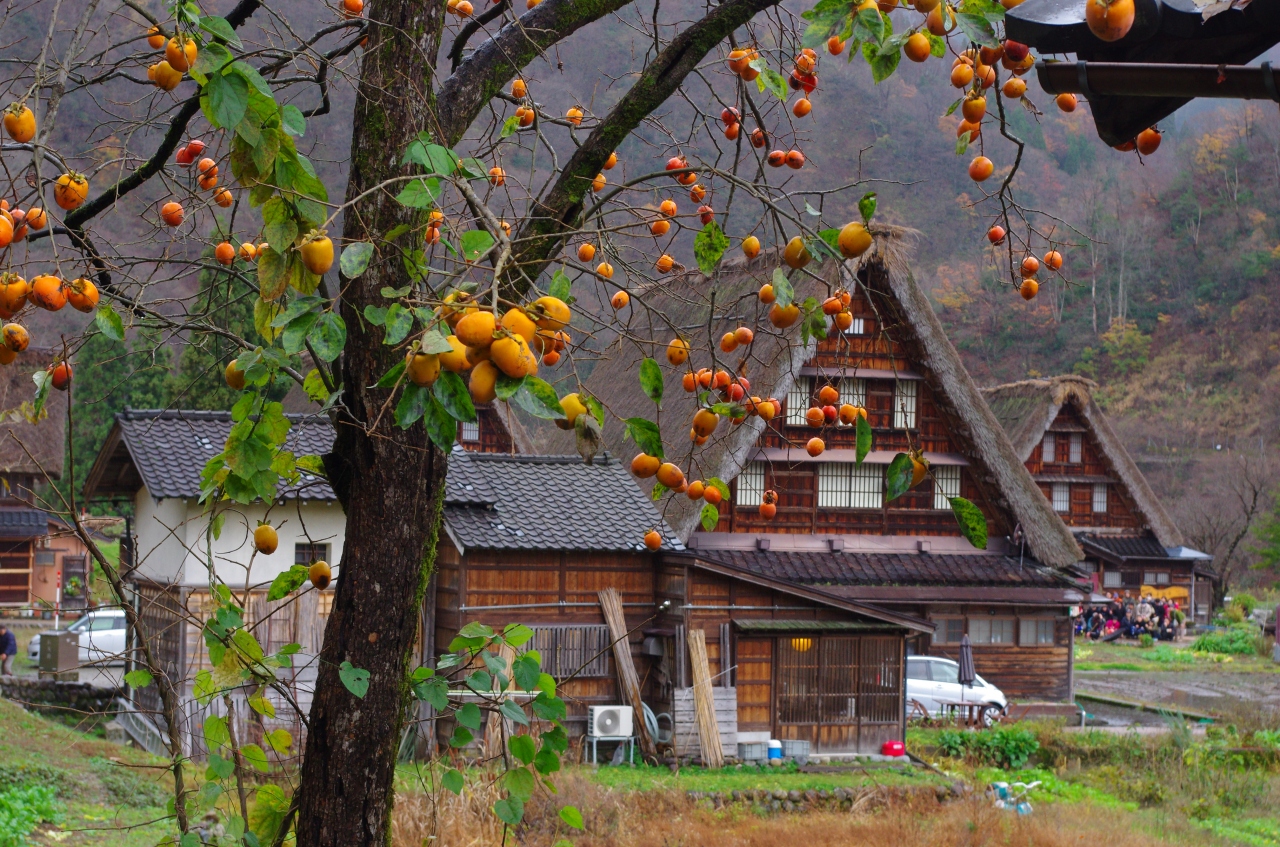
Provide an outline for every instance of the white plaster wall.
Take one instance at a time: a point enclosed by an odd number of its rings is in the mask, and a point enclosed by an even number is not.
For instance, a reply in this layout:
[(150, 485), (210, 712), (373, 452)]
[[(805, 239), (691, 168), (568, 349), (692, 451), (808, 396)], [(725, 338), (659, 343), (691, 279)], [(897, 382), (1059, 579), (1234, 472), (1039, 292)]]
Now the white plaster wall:
[[(218, 511), (226, 515), (219, 539), (207, 536), (207, 508), (196, 500), (168, 499), (144, 515), (140, 493), (137, 532), (140, 550), (153, 549), (166, 532), (162, 523), (180, 527), (177, 538), (168, 540), (153, 566), (148, 559), (138, 574), (157, 581), (194, 586), (208, 585), (210, 558), (220, 580), (232, 587), (250, 586), (269, 584), (274, 577), (294, 565), (295, 545), (299, 543), (329, 544), (329, 561), (336, 575), (343, 548), (345, 514), (335, 501), (288, 501), (269, 510), (260, 502), (249, 506), (223, 504)], [(254, 552), (252, 545), (252, 532), (260, 520), (266, 520), (278, 529), (279, 547), (269, 556)], [(148, 504), (156, 503), (149, 495), (145, 499)], [(161, 560), (168, 564), (167, 569), (158, 566)]]
[(188, 530), (183, 524), (187, 517), (187, 507), (184, 500), (172, 498), (155, 499), (144, 486), (136, 493), (135, 504), (137, 551), (137, 576), (165, 584), (179, 582), (182, 577), (182, 565), (186, 556), (184, 545)]

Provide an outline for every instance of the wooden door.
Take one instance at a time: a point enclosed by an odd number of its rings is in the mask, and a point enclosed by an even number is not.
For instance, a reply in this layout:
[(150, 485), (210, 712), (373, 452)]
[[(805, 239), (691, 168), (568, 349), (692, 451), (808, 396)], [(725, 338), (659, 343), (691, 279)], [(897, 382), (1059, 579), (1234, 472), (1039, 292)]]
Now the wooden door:
[(774, 640), (770, 638), (739, 638), (736, 643), (737, 670), (736, 674), (738, 727), (741, 732), (773, 731), (773, 670)]

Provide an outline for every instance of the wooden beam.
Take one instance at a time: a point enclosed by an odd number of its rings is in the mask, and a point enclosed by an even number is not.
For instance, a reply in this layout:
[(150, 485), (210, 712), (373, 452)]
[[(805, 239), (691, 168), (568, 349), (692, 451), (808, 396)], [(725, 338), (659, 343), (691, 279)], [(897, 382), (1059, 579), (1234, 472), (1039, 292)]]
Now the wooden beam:
[(689, 632), (688, 640), (692, 671), (696, 723), (704, 767), (719, 769), (724, 766), (724, 757), (714, 705), (714, 695), (708, 662), (704, 630), (696, 629)]
[(598, 592), (602, 612), (610, 633), (621, 692), (626, 701), (633, 707), (635, 729), (640, 741), (642, 753), (645, 758), (657, 756), (656, 743), (650, 736), (645, 722), (643, 704), (638, 676), (632, 659), (628, 634), (621, 597), (615, 588), (609, 587)]

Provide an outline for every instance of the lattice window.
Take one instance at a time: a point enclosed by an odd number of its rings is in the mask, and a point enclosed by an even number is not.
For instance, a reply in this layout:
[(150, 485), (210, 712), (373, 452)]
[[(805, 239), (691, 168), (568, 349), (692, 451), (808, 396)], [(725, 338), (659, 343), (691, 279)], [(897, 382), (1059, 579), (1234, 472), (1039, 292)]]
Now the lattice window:
[(480, 440), (480, 429), (478, 421), (468, 422), (464, 420), (459, 428), (459, 440), (463, 442), (476, 442)]
[(319, 561), (329, 562), (330, 545), (326, 543), (301, 543), (295, 543), (295, 564), (308, 566), (314, 562)]
[(960, 497), (960, 482), (961, 468), (957, 466), (950, 466), (941, 465), (932, 467), (931, 471), (934, 478), (934, 499), (933, 508), (939, 510), (951, 509), (950, 499)]
[(854, 317), (850, 326), (845, 332), (846, 335), (862, 335), (866, 334), (865, 325), (865, 319), (861, 317)]
[(845, 377), (840, 380), (839, 389), (840, 397), (838, 401), (842, 404), (850, 404), (860, 407), (866, 407), (866, 385), (865, 380), (851, 377)]
[(1015, 619), (1011, 618), (979, 617), (971, 617), (969, 621), (969, 633), (972, 643), (979, 644), (1014, 644)]
[(965, 631), (964, 619), (959, 617), (952, 618), (933, 618), (936, 627), (933, 639), (934, 643), (949, 644), (956, 644), (961, 642)]
[(1061, 513), (1069, 513), (1070, 509), (1070, 486), (1066, 483), (1052, 483), (1052, 506), (1055, 511)]
[(1020, 646), (1034, 646), (1051, 645), (1055, 643), (1056, 624), (1053, 619), (1045, 618), (1021, 619), (1020, 624)]
[(1095, 483), (1093, 487), (1092, 498), (1092, 511), (1095, 513), (1106, 513), (1108, 510), (1108, 486), (1104, 483)]
[(759, 506), (762, 502), (765, 489), (765, 463), (757, 461), (748, 463), (737, 479), (737, 504), (744, 506)]
[(531, 625), (534, 635), (529, 648), (539, 651), (542, 661), (542, 670), (559, 680), (575, 675), (579, 677), (610, 677), (608, 660), (611, 644), (608, 627), (604, 625)]
[(1123, 581), (1122, 574), (1118, 571), (1106, 571), (1103, 575), (1102, 583), (1104, 588), (1119, 588), (1123, 587)]
[(1046, 433), (1043, 438), (1042, 445), (1042, 462), (1047, 463), (1054, 463), (1056, 460), (1056, 438), (1054, 433)]
[(1143, 585), (1167, 585), (1170, 581), (1170, 576), (1168, 572), (1143, 572)]
[(894, 428), (903, 429), (914, 429), (917, 425), (917, 404), (918, 382), (910, 380), (900, 380), (895, 383), (894, 404)]
[(1078, 464), (1083, 461), (1082, 456), (1083, 437), (1081, 433), (1071, 433), (1069, 443), (1069, 463)]
[(809, 377), (798, 377), (789, 389), (786, 400), (786, 424), (793, 426), (802, 426), (806, 424), (805, 414), (810, 406), (813, 388), (812, 381)]
[(842, 463), (821, 463), (818, 470), (818, 507), (826, 508), (879, 509), (883, 503), (884, 465)]

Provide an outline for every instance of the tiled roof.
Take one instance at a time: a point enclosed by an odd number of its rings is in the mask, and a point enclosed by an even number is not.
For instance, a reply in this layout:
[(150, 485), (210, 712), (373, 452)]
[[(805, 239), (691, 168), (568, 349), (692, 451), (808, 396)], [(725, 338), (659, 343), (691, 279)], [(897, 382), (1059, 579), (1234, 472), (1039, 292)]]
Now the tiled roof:
[[(201, 471), (210, 458), (222, 451), (232, 425), (230, 413), (213, 411), (179, 411), (128, 410), (116, 416), (122, 438), (143, 483), (152, 497), (199, 497)], [(335, 437), (332, 425), (326, 417), (317, 416), (289, 415), (292, 425), (285, 447), (298, 455), (320, 455), (329, 451)], [(298, 484), (282, 491), (282, 496), (321, 500), (336, 500), (333, 490), (325, 481), (305, 473)]]
[(809, 552), (795, 552), (748, 550), (709, 551), (697, 550), (698, 557), (717, 561), (771, 578), (799, 584), (828, 585), (914, 586), (921, 585), (1035, 587), (1064, 585), (1064, 577), (1038, 562), (1000, 555), (982, 554), (961, 555), (955, 554)]
[(29, 508), (0, 508), (0, 538), (12, 539), (37, 537), (46, 535), (49, 531), (48, 525), (50, 517), (47, 513), (41, 510)]
[(1149, 535), (1137, 536), (1088, 535), (1081, 536), (1082, 543), (1099, 548), (1122, 558), (1167, 558), (1169, 555), (1165, 547), (1155, 538)]
[(535, 456), (464, 452), (456, 449), (450, 457), (445, 515), (446, 532), (465, 549), (524, 549), (622, 551), (644, 550), (642, 538), (649, 529), (659, 528), (667, 540), (663, 550), (683, 549), (648, 497), (637, 486), (621, 462), (605, 453), (587, 464), (578, 456)]

